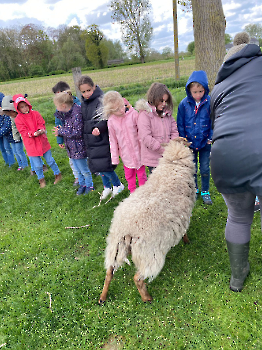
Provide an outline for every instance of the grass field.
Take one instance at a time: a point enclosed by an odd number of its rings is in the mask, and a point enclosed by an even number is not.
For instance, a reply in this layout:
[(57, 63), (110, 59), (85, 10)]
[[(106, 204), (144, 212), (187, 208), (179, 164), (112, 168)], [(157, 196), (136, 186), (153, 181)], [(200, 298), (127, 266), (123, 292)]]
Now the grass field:
[[(15, 167), (7, 168), (0, 157), (0, 299), (0, 348), (16, 350), (105, 349), (109, 350), (136, 349), (166, 349), (171, 350), (198, 349), (262, 349), (261, 328), (261, 268), (262, 252), (260, 224), (260, 215), (256, 212), (252, 228), (250, 255), (251, 272), (241, 293), (234, 293), (229, 288), (230, 269), (224, 236), (227, 212), (224, 202), (211, 181), (211, 194), (214, 206), (204, 206), (200, 198), (196, 203), (188, 232), (191, 244), (186, 246), (181, 242), (168, 253), (165, 266), (158, 277), (147, 286), (154, 299), (151, 304), (143, 303), (133, 282), (134, 266), (125, 266), (117, 271), (110, 286), (107, 302), (102, 307), (97, 304), (104, 283), (105, 271), (103, 266), (105, 241), (115, 207), (129, 194), (126, 189), (107, 204), (97, 207), (103, 183), (99, 177), (94, 177), (95, 191), (86, 196), (77, 197), (73, 185), (74, 180), (65, 151), (57, 147), (55, 138), (52, 133), (54, 108), (49, 93), (42, 90), (39, 94), (47, 98), (35, 98), (34, 108), (46, 117), (48, 134), (52, 149), (52, 153), (62, 171), (63, 179), (58, 185), (53, 185), (54, 177), (51, 170), (45, 173), (47, 186), (40, 191), (37, 179), (27, 169), (18, 173)], [(171, 90), (177, 103), (184, 95), (182, 87)], [(116, 170), (122, 182), (126, 185), (121, 163)], [(140, 93), (128, 96), (132, 103), (139, 98)], [(50, 87), (55, 82), (45, 79), (40, 80)], [(4, 88), (12, 83), (2, 85), (3, 93), (8, 93)], [(25, 85), (20, 81), (19, 91)], [(100, 84), (99, 79), (94, 76), (94, 80)]]

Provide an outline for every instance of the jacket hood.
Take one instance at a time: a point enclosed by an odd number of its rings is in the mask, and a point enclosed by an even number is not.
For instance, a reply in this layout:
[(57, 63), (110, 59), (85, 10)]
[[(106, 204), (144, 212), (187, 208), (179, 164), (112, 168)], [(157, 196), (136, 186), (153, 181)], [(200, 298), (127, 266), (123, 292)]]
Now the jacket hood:
[(89, 103), (95, 99), (102, 96), (103, 94), (103, 92), (97, 84), (96, 87), (93, 93), (90, 97), (90, 98), (87, 99), (83, 98), (83, 95), (82, 97), (82, 101), (86, 102), (84, 103)]
[(18, 104), (21, 102), (25, 102), (29, 107), (29, 111), (33, 110), (32, 109), (32, 105), (29, 102), (24, 95), (20, 94), (18, 94), (13, 96), (13, 103), (15, 108), (18, 113), (20, 113), (18, 109)]
[[(156, 108), (157, 107), (150, 105), (145, 99), (141, 99), (137, 101), (135, 105), (135, 109), (139, 112), (146, 111), (144, 112), (152, 113), (157, 113)], [(169, 115), (167, 116), (172, 115), (171, 111), (167, 109), (163, 112), (162, 116)]]
[(247, 44), (241, 50), (234, 54), (227, 60), (224, 63), (219, 70), (215, 84), (219, 83), (225, 79), (237, 70), (252, 60), (257, 57), (262, 56), (262, 53), (259, 46), (255, 44)]
[(150, 105), (149, 104), (145, 99), (141, 99), (137, 101), (135, 105), (135, 109), (139, 112), (144, 111), (148, 112), (152, 112), (152, 111), (154, 107), (153, 107)]
[(1, 92), (0, 93), (0, 107), (2, 107), (2, 101), (5, 95)]
[(205, 91), (205, 93), (203, 97), (202, 96), (202, 101), (206, 98), (209, 93), (208, 80), (206, 72), (202, 70), (198, 70), (200, 71), (193, 71), (193, 72), (190, 76), (186, 84), (186, 92), (188, 97), (192, 99), (192, 96), (188, 87), (190, 83), (195, 82), (199, 83), (200, 84), (204, 87)]

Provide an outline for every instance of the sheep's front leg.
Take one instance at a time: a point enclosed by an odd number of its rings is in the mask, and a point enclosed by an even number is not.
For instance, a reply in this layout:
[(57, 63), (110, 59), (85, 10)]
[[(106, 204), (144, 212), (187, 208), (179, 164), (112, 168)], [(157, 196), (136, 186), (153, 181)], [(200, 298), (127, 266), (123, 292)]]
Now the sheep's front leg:
[(103, 290), (100, 296), (99, 303), (100, 304), (102, 304), (106, 299), (109, 287), (111, 281), (113, 276), (113, 273), (114, 269), (112, 265), (108, 270), (107, 270), (105, 279), (104, 286)]
[(190, 242), (186, 233), (182, 238), (184, 243), (187, 244), (191, 243)]
[(134, 277), (134, 281), (137, 288), (140, 294), (143, 301), (143, 302), (152, 301), (152, 297), (150, 295), (147, 290), (146, 285), (143, 279), (139, 279), (139, 273), (135, 273), (137, 274)]

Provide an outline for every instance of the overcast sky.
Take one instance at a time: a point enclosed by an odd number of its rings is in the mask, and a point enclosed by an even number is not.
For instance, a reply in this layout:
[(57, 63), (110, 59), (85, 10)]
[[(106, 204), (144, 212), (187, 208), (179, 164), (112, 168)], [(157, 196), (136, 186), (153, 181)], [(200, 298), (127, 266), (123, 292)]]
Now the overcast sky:
[[(112, 24), (111, 13), (108, 6), (111, 0), (16, 0), (0, 0), (0, 27), (10, 27), (23, 25), (31, 23), (37, 24), (46, 27), (52, 27), (56, 28), (60, 25), (65, 24), (69, 26), (78, 25), (84, 28), (89, 25), (93, 24), (97, 24), (107, 38), (112, 40), (121, 39), (120, 27), (116, 24)], [(245, 25), (252, 23), (262, 24), (262, 0), (222, 0), (223, 8), (227, 23), (226, 33), (234, 36), (237, 32), (242, 31)], [(151, 47), (161, 52), (166, 45), (173, 49), (173, 0), (151, 0), (152, 7), (151, 20), (154, 30)], [(179, 51), (185, 51), (189, 42), (193, 41), (192, 18), (192, 14), (183, 12), (178, 5)]]

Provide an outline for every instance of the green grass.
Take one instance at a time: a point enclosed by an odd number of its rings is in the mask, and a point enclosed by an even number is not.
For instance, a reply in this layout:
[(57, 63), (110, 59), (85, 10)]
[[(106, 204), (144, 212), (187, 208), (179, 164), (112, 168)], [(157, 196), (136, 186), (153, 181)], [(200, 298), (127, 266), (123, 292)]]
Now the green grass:
[[(63, 179), (58, 185), (53, 185), (54, 177), (51, 170), (45, 173), (47, 187), (40, 190), (36, 177), (29, 174), (29, 169), (18, 173), (15, 167), (7, 168), (0, 158), (1, 179), (0, 184), (0, 318), (0, 346), (4, 349), (20, 350), (29, 349), (37, 350), (84, 349), (199, 349), (262, 349), (261, 329), (261, 262), (262, 258), (260, 220), (260, 214), (256, 213), (252, 228), (250, 256), (251, 272), (241, 293), (235, 293), (229, 290), (230, 269), (224, 237), (227, 209), (221, 196), (216, 190), (211, 179), (211, 194), (214, 204), (207, 208), (199, 198), (196, 203), (188, 232), (191, 244), (185, 246), (182, 241), (167, 254), (165, 266), (158, 277), (147, 286), (154, 299), (151, 304), (143, 303), (133, 282), (134, 266), (125, 266), (116, 272), (112, 281), (106, 302), (102, 307), (97, 304), (103, 286), (105, 274), (104, 258), (105, 241), (115, 207), (129, 194), (126, 190), (108, 203), (97, 207), (102, 186), (100, 177), (94, 177), (95, 191), (86, 196), (77, 197), (72, 185), (74, 180), (65, 151), (57, 147), (55, 138), (52, 133), (54, 108), (51, 99), (40, 99), (33, 105), (47, 120), (48, 137), (52, 145), (52, 153), (62, 171)], [(177, 102), (184, 96), (183, 88), (173, 88), (172, 91)], [(126, 185), (121, 163), (116, 170), (122, 182)], [(128, 97), (133, 104), (141, 95), (137, 94)], [(65, 227), (90, 225), (86, 228), (70, 229)]]

